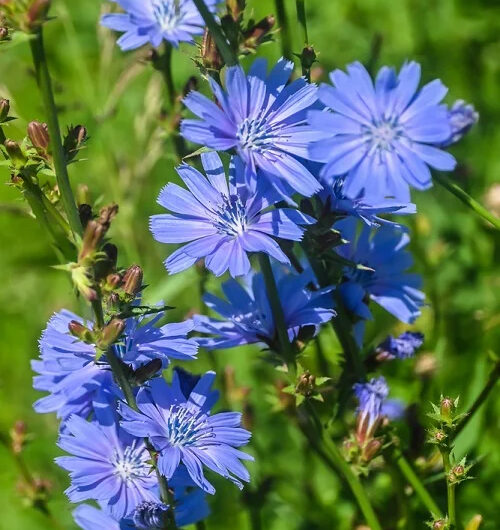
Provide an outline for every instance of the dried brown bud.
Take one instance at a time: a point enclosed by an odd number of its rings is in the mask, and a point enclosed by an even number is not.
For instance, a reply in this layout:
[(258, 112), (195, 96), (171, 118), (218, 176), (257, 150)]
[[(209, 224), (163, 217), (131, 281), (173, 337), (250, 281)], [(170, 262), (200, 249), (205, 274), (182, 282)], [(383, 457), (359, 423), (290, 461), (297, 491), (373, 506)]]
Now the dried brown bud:
[(141, 291), (142, 287), (143, 277), (143, 273), (142, 268), (137, 265), (132, 265), (126, 272), (123, 278), (123, 289), (125, 293), (131, 296), (135, 296)]
[(363, 450), (363, 458), (366, 462), (370, 462), (379, 452), (382, 446), (382, 442), (378, 439), (371, 439), (366, 445)]
[(36, 31), (43, 23), (46, 19), (49, 10), (51, 5), (51, 0), (34, 0), (31, 5), (26, 15), (26, 27), (28, 31)]
[(300, 375), (296, 387), (296, 392), (301, 394), (307, 396), (311, 395), (314, 390), (316, 382), (316, 377), (312, 374), (307, 371)]
[(100, 336), (97, 341), (97, 345), (101, 350), (105, 350), (111, 345), (116, 342), (123, 332), (126, 326), (125, 320), (117, 319), (115, 318), (108, 324), (102, 329)]
[(121, 276), (119, 274), (115, 273), (107, 276), (106, 281), (107, 286), (111, 289), (115, 289), (116, 288), (121, 284), (122, 280)]
[(247, 30), (244, 34), (245, 40), (245, 45), (250, 48), (256, 48), (262, 41), (264, 37), (269, 34), (276, 22), (274, 15), (269, 15), (262, 19), (254, 25)]
[(73, 160), (79, 150), (80, 150), (87, 139), (88, 136), (86, 127), (80, 125), (68, 127), (68, 132), (64, 139), (63, 145), (66, 156), (67, 162)]
[(316, 62), (317, 58), (316, 52), (312, 46), (306, 46), (302, 51), (300, 58), (301, 58), (301, 63), (304, 68), (308, 70), (312, 67), (312, 65)]
[(70, 333), (85, 343), (92, 344), (94, 340), (92, 332), (85, 326), (77, 321), (74, 320), (69, 323), (68, 328)]
[(93, 217), (92, 208), (89, 204), (80, 204), (78, 208), (80, 220), (83, 227), (86, 228), (86, 227), (88, 223), (92, 218)]
[(16, 454), (20, 454), (22, 451), (26, 443), (27, 434), (27, 430), (25, 422), (21, 420), (17, 420), (14, 425), (10, 432), (11, 438), (11, 445), (12, 451)]
[(79, 256), (79, 261), (84, 259), (91, 254), (96, 251), (97, 248), (105, 234), (105, 229), (98, 221), (94, 220), (90, 220), (87, 224), (84, 235), (82, 243), (82, 247)]
[[(10, 102), (9, 100), (4, 98), (0, 98), (0, 123), (4, 123), (8, 117), (10, 110)], [(1, 30), (5, 28), (1, 28), (0, 27), (0, 32)]]
[(32, 144), (38, 151), (42, 153), (46, 153), (50, 143), (50, 137), (47, 124), (36, 121), (33, 121), (29, 123), (27, 131), (28, 136)]
[(234, 21), (238, 21), (243, 14), (246, 4), (246, 0), (227, 0), (226, 3), (228, 13), (230, 14)]
[(220, 54), (213, 38), (210, 32), (206, 28), (203, 38), (201, 52), (201, 60), (202, 64), (207, 70), (220, 71), (224, 65), (224, 62)]

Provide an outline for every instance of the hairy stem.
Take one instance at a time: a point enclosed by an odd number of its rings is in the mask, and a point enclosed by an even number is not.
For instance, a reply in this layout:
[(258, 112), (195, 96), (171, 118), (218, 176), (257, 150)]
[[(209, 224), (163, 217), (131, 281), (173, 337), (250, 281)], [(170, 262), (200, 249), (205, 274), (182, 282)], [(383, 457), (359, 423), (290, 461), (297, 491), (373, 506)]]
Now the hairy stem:
[(399, 451), (394, 451), (393, 457), (399, 469), (409, 483), (412, 487), (424, 506), (427, 508), (432, 515), (440, 517), (442, 516), (442, 512), (417, 475), (403, 454)]
[(442, 173), (435, 172), (434, 177), (439, 183), (442, 186), (453, 194), (476, 213), (481, 217), (490, 223), (498, 230), (500, 230), (500, 220), (477, 201), (468, 194), (454, 182), (449, 177)]
[(500, 361), (497, 361), (487, 381), (485, 386), (470, 408), (467, 413), (457, 426), (453, 434), (455, 439), (467, 425), (474, 415), (486, 400), (500, 378)]
[(229, 45), (225, 36), (220, 26), (216, 21), (213, 15), (207, 7), (204, 0), (193, 0), (194, 3), (214, 39), (218, 49), (224, 61), (227, 66), (233, 66), (238, 64), (238, 58)]
[(456, 530), (456, 520), (457, 522), (456, 513), (456, 501), (455, 496), (456, 484), (450, 480), (451, 468), (450, 452), (449, 448), (442, 448), (441, 452), (443, 460), (443, 464), (446, 476), (447, 492), (448, 513), (449, 525), (450, 530)]
[(37, 81), (41, 94), (46, 113), (46, 118), (49, 131), (57, 183), (61, 196), (62, 201), (71, 229), (74, 234), (81, 235), (82, 228), (78, 211), (68, 176), (66, 161), (62, 143), (57, 111), (52, 88), (52, 84), (46, 57), (43, 38), (43, 30), (41, 27), (34, 35), (30, 42)]
[(275, 0), (275, 7), (281, 34), (282, 54), (287, 59), (292, 59), (293, 55), (291, 49), (291, 41), (289, 28), (287, 14), (285, 9), (284, 0)]

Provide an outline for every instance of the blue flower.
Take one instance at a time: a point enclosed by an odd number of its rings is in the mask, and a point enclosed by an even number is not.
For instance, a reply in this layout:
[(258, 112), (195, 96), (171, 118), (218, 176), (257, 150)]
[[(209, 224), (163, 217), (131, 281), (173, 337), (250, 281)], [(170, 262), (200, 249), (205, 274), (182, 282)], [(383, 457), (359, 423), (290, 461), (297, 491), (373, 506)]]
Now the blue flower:
[(358, 412), (359, 416), (358, 421), (358, 425), (364, 426), (364, 431), (371, 432), (377, 421), (381, 416), (382, 407), (389, 393), (389, 388), (384, 377), (381, 376), (377, 378), (372, 378), (369, 382), (363, 383), (357, 383), (353, 386), (354, 392), (359, 402)]
[[(81, 318), (67, 310), (62, 310), (51, 318), (40, 340), (41, 359), (32, 361), (32, 369), (40, 375), (34, 376), (34, 386), (35, 390), (48, 391), (49, 395), (38, 400), (34, 405), (35, 410), (40, 413), (57, 412), (57, 417), (63, 420), (73, 414), (86, 418), (92, 411), (92, 404), (97, 391), (106, 389), (117, 394), (121, 393), (115, 384), (105, 355), (95, 362), (96, 348), (93, 344), (84, 343), (69, 333), (68, 326), (73, 320), (92, 328), (92, 322), (85, 323)], [(162, 317), (161, 313), (151, 319), (133, 318), (127, 319), (125, 332), (120, 343), (113, 347), (122, 360), (136, 368), (153, 359), (160, 358), (165, 368), (170, 359), (190, 360), (196, 357), (198, 347), (195, 339), (186, 339), (186, 334), (193, 329), (194, 324), (190, 320), (180, 324), (170, 323), (158, 328), (154, 325)]]
[(118, 426), (113, 408), (107, 400), (94, 403), (95, 421), (89, 422), (79, 416), (73, 415), (65, 423), (68, 434), (61, 434), (58, 444), (60, 448), (73, 456), (56, 457), (56, 463), (70, 472), (71, 486), (65, 491), (70, 500), (75, 503), (91, 499), (100, 502), (108, 514), (118, 521), (131, 515), (141, 501), (161, 502), (156, 492), (157, 481), (149, 462), (151, 458), (142, 439), (133, 436)]
[[(265, 343), (272, 347), (276, 334), (272, 311), (267, 295), (263, 275), (259, 273), (247, 277), (245, 286), (234, 280), (229, 280), (221, 286), (227, 301), (206, 293), (204, 300), (207, 306), (221, 316), (224, 320), (215, 319), (199, 315), (195, 316), (196, 330), (212, 336), (197, 338), (200, 346), (210, 349), (228, 348), (245, 344)], [(274, 271), (290, 340), (296, 339), (303, 327), (310, 327), (318, 331), (320, 325), (328, 321), (335, 316), (331, 289), (310, 290), (308, 286), (314, 279), (309, 272), (297, 275), (276, 267)]]
[(143, 530), (153, 529), (158, 528), (158, 529), (165, 528), (168, 521), (168, 514), (169, 506), (162, 503), (156, 503), (149, 501), (144, 501), (138, 505), (133, 514), (133, 521), (136, 528)]
[(428, 166), (444, 171), (452, 171), (457, 163), (452, 155), (436, 148), (450, 137), (451, 130), (446, 105), (440, 104), (448, 89), (438, 80), (433, 81), (418, 91), (420, 76), (420, 66), (414, 62), (406, 63), (397, 76), (394, 68), (384, 67), (379, 71), (374, 85), (364, 66), (356, 62), (347, 67), (348, 74), (338, 69), (329, 74), (334, 87), (324, 84), (319, 89), (319, 100), (335, 112), (311, 110), (308, 116), (309, 124), (323, 133), (323, 138), (310, 146), (310, 157), (325, 164), (322, 173), (324, 179), (346, 175), (346, 194), (354, 198), (363, 190), (371, 200), (386, 197), (393, 197), (404, 202), (409, 202), (409, 185), (422, 191), (432, 186), (431, 174)]
[(130, 520), (123, 519), (118, 521), (109, 515), (104, 511), (91, 505), (82, 504), (73, 511), (73, 516), (76, 523), (82, 530), (132, 530), (135, 528), (133, 522)]
[(280, 198), (270, 199), (269, 193), (251, 193), (244, 182), (242, 161), (236, 157), (232, 159), (230, 167), (230, 180), (228, 185), (220, 157), (215, 153), (206, 153), (201, 156), (207, 178), (186, 163), (179, 167), (178, 172), (190, 191), (170, 182), (163, 190), (158, 200), (159, 204), (176, 213), (156, 215), (151, 218), (151, 230), (156, 240), (165, 243), (188, 243), (170, 255), (164, 264), (170, 273), (176, 273), (189, 267), (201, 258), (205, 258), (205, 265), (216, 275), (220, 277), (228, 268), (232, 277), (247, 274), (250, 269), (249, 252), (265, 252), (283, 263), (289, 263), (288, 259), (272, 236), (297, 241), (302, 238), (304, 231), (299, 225), (314, 223), (313, 219), (291, 208), (269, 210), (269, 206)]
[(294, 63), (281, 59), (267, 76), (267, 60), (257, 59), (253, 64), (247, 76), (240, 66), (227, 68), (225, 91), (214, 81), (209, 78), (211, 89), (216, 99), (216, 103), (197, 92), (191, 92), (183, 102), (201, 120), (185, 119), (181, 124), (181, 133), (188, 140), (220, 151), (235, 150), (246, 163), (248, 180), (252, 179), (259, 169), (259, 179), (268, 179), (283, 197), (289, 197), (294, 190), (309, 197), (321, 189), (321, 185), (302, 162), (309, 157), (307, 148), (311, 141), (319, 139), (324, 133), (306, 125), (306, 112), (317, 100), (317, 87), (300, 78), (286, 85), (294, 69)]
[(479, 120), (479, 113), (477, 112), (472, 104), (468, 104), (462, 100), (457, 100), (448, 111), (448, 117), (451, 129), (451, 135), (441, 144), (444, 147), (451, 145), (460, 141), (463, 137)]
[(405, 415), (405, 404), (401, 400), (397, 399), (390, 399), (383, 402), (381, 409), (381, 415), (386, 417), (390, 420), (402, 420)]
[(366, 197), (363, 191), (355, 198), (351, 198), (346, 195), (344, 189), (344, 178), (338, 178), (329, 186), (325, 186), (324, 190), (320, 192), (320, 198), (330, 211), (339, 216), (355, 217), (361, 220), (367, 225), (371, 227), (378, 227), (384, 224), (389, 224), (399, 228), (404, 228), (400, 224), (381, 217), (380, 215), (388, 214), (407, 215), (416, 213), (416, 205), (412, 203), (405, 203), (387, 199), (381, 199), (371, 202), (370, 198)]
[[(155, 47), (159, 47), (164, 40), (177, 47), (180, 42), (193, 42), (193, 37), (202, 34), (204, 30), (204, 22), (192, 0), (110, 0), (119, 4), (127, 13), (107, 14), (102, 17), (101, 24), (116, 31), (124, 32), (117, 42), (123, 51), (139, 48), (148, 43)], [(213, 12), (218, 0), (205, 0), (205, 4)]]
[(379, 359), (381, 355), (385, 359), (389, 360), (398, 359), (407, 359), (412, 357), (415, 355), (415, 351), (422, 346), (424, 340), (424, 336), (422, 333), (414, 332), (406, 332), (397, 337), (397, 338), (390, 335), (375, 349)]
[(249, 474), (239, 459), (253, 460), (251, 456), (235, 448), (248, 444), (251, 434), (241, 427), (241, 414), (230, 412), (210, 415), (210, 410), (218, 398), (218, 392), (210, 390), (216, 374), (210, 371), (202, 376), (189, 394), (183, 394), (179, 372), (174, 372), (172, 384), (168, 385), (162, 378), (150, 381), (148, 388), (141, 388), (136, 399), (140, 413), (123, 404), (120, 411), (123, 418), (122, 427), (135, 436), (149, 437), (154, 447), (158, 452), (158, 469), (169, 480), (183, 463), (194, 483), (210, 494), (216, 491), (205, 477), (203, 471), (203, 465), (231, 480), (241, 488), (241, 480), (249, 482)]
[(361, 265), (364, 269), (348, 267), (344, 268), (344, 281), (340, 287), (340, 292), (345, 305), (351, 311), (363, 319), (371, 319), (372, 316), (367, 304), (367, 298), (374, 301), (403, 322), (411, 323), (421, 314), (420, 309), (424, 302), (425, 295), (418, 289), (421, 284), (420, 276), (406, 272), (413, 262), (411, 254), (404, 249), (410, 243), (408, 235), (389, 226), (383, 226), (373, 233), (368, 226), (363, 225), (358, 237), (356, 237), (357, 221), (351, 217), (335, 223), (335, 227), (349, 243), (334, 248), (340, 255), (356, 264)]

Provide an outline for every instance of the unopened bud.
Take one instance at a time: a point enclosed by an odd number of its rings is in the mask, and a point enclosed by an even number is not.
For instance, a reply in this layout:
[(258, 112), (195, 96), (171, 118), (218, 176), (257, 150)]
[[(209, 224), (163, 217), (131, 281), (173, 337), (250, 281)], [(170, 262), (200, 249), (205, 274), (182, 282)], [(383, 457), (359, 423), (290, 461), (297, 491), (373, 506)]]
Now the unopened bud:
[(63, 145), (66, 156), (67, 161), (73, 160), (77, 153), (81, 148), (87, 139), (87, 129), (81, 125), (69, 127), (67, 134), (64, 139)]
[(439, 443), (441, 443), (446, 439), (446, 435), (443, 431), (439, 430), (435, 432), (434, 435), (435, 440)]
[(4, 27), (0, 27), (0, 41), (4, 41), (8, 39), (9, 37), (9, 32), (8, 28)]
[(4, 144), (11, 161), (15, 167), (20, 167), (24, 166), (27, 161), (27, 158), (23, 152), (20, 144), (12, 140), (7, 139)]
[(50, 138), (47, 124), (35, 121), (29, 123), (27, 131), (28, 136), (33, 146), (40, 152), (45, 153), (49, 146), (50, 142)]
[(371, 439), (366, 445), (363, 450), (363, 457), (366, 462), (370, 461), (377, 455), (380, 450), (382, 446), (382, 442), (378, 439)]
[(245, 45), (250, 48), (256, 48), (269, 33), (272, 29), (275, 24), (276, 20), (273, 15), (269, 15), (258, 22), (244, 33), (245, 41)]
[(134, 381), (137, 385), (141, 385), (150, 379), (159, 372), (162, 368), (162, 360), (157, 358), (151, 361), (137, 369), (134, 373)]
[(142, 268), (137, 265), (132, 265), (126, 272), (123, 278), (123, 289), (125, 293), (131, 296), (135, 296), (141, 291), (142, 287), (143, 277), (143, 273)]
[[(4, 98), (0, 98), (0, 123), (4, 123), (8, 117), (10, 110), (10, 102), (9, 100)], [(0, 32), (1, 30), (5, 28), (1, 28), (0, 27)]]
[(220, 54), (213, 38), (210, 32), (206, 28), (203, 38), (201, 52), (201, 60), (202, 64), (207, 70), (220, 71), (224, 65), (224, 62)]
[(16, 454), (20, 454), (22, 451), (26, 443), (27, 434), (27, 430), (25, 422), (21, 420), (17, 420), (14, 425), (10, 432), (11, 438), (11, 445), (12, 451)]
[(480, 527), (483, 521), (483, 517), (481, 515), (477, 514), (471, 520), (466, 527), (466, 530), (478, 530)]
[(109, 346), (116, 342), (123, 332), (126, 326), (126, 322), (123, 320), (115, 318), (101, 330), (100, 336), (97, 342), (97, 346), (102, 350), (106, 350)]
[(107, 284), (110, 289), (114, 289), (118, 287), (121, 283), (122, 279), (120, 275), (116, 273), (107, 276), (106, 281)]
[(446, 397), (441, 400), (440, 407), (441, 417), (444, 422), (448, 423), (452, 423), (453, 416), (455, 409), (455, 405), (454, 401), (450, 398)]
[(89, 344), (93, 344), (94, 340), (92, 332), (85, 326), (77, 321), (73, 320), (68, 325), (69, 332), (83, 342)]
[(304, 68), (308, 70), (309, 70), (316, 61), (317, 59), (317, 55), (313, 47), (311, 46), (306, 46), (302, 51), (300, 58), (301, 58), (301, 63), (303, 67)]
[(228, 13), (230, 14), (234, 21), (238, 21), (242, 15), (244, 11), (246, 3), (246, 0), (227, 0), (226, 3)]
[(82, 247), (79, 255), (79, 259), (82, 260), (94, 252), (97, 248), (103, 237), (104, 237), (105, 231), (103, 227), (100, 223), (95, 220), (90, 220), (87, 224), (84, 235), (82, 243)]
[(442, 519), (440, 519), (433, 522), (432, 529), (435, 530), (445, 530), (447, 527), (448, 526), (446, 521)]
[(26, 18), (26, 26), (29, 31), (34, 31), (38, 29), (46, 19), (49, 9), (51, 5), (51, 0), (34, 0), (31, 5), (27, 13)]
[(83, 227), (86, 228), (86, 227), (88, 223), (92, 218), (93, 217), (92, 208), (89, 204), (80, 204), (78, 208), (80, 220)]
[(316, 381), (316, 377), (312, 374), (307, 371), (300, 375), (296, 388), (296, 392), (306, 396), (309, 396), (314, 390)]
[(463, 465), (456, 465), (452, 470), (453, 474), (458, 477), (460, 477), (464, 476), (465, 472), (465, 469)]

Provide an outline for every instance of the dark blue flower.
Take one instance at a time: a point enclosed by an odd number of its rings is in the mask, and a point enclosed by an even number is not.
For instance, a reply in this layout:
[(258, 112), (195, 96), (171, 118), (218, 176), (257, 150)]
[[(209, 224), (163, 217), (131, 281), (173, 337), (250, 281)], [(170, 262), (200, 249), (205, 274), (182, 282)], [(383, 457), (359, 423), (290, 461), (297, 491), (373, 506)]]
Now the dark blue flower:
[(358, 425), (364, 425), (367, 432), (370, 432), (380, 417), (383, 405), (389, 393), (389, 388), (384, 377), (382, 376), (376, 378), (372, 378), (369, 382), (363, 383), (357, 383), (353, 386), (354, 392), (359, 402), (358, 412), (359, 416), (358, 421)]
[(300, 225), (314, 223), (313, 219), (291, 208), (284, 208), (269, 210), (269, 206), (278, 201), (278, 197), (272, 199), (265, 189), (260, 186), (255, 193), (251, 193), (245, 184), (243, 162), (237, 157), (233, 157), (230, 166), (229, 186), (220, 157), (214, 152), (202, 154), (202, 161), (206, 177), (187, 164), (180, 166), (178, 172), (190, 191), (171, 183), (164, 188), (158, 200), (159, 204), (175, 213), (156, 215), (151, 218), (151, 230), (156, 240), (165, 243), (187, 243), (169, 256), (164, 265), (170, 273), (176, 273), (190, 267), (201, 258), (205, 258), (205, 265), (218, 277), (228, 270), (233, 277), (247, 274), (251, 268), (247, 253), (254, 252), (264, 252), (284, 263), (290, 262), (273, 237), (296, 241), (302, 238), (304, 231)]
[[(211, 336), (198, 338), (200, 346), (210, 349), (228, 348), (245, 344), (262, 343), (272, 344), (276, 336), (276, 331), (271, 307), (268, 299), (263, 275), (259, 273), (247, 277), (245, 286), (235, 280), (229, 280), (221, 286), (227, 301), (206, 293), (204, 300), (207, 306), (221, 316), (223, 321), (199, 315), (195, 316), (196, 330)], [(310, 290), (309, 284), (314, 280), (308, 271), (300, 275), (287, 272), (283, 269), (276, 267), (274, 271), (290, 340), (295, 340), (303, 327), (310, 326), (318, 331), (320, 325), (330, 320), (335, 314), (331, 289)]]
[[(193, 37), (203, 33), (205, 24), (192, 0), (110, 0), (119, 4), (127, 13), (107, 14), (102, 17), (101, 24), (116, 31), (125, 33), (118, 39), (118, 45), (124, 50), (130, 50), (138, 48), (148, 43), (155, 47), (159, 47), (164, 40), (177, 47), (180, 42), (193, 42)], [(218, 0), (204, 0), (209, 10), (214, 11)]]
[[(92, 404), (97, 390), (107, 389), (119, 395), (119, 389), (114, 383), (105, 355), (96, 363), (96, 346), (80, 341), (69, 333), (68, 326), (73, 320), (92, 328), (92, 322), (86, 323), (78, 316), (66, 310), (62, 310), (51, 318), (40, 340), (40, 349), (41, 359), (32, 361), (32, 369), (40, 375), (34, 376), (34, 389), (49, 392), (49, 395), (38, 400), (34, 405), (35, 410), (40, 413), (57, 412), (57, 417), (63, 420), (73, 414), (86, 418), (92, 411)], [(161, 327), (156, 327), (156, 322), (162, 317), (161, 313), (152, 319), (133, 318), (127, 319), (125, 332), (120, 342), (114, 346), (116, 352), (124, 362), (136, 368), (153, 359), (160, 358), (165, 368), (171, 359), (191, 360), (196, 357), (198, 347), (195, 339), (186, 339), (186, 334), (194, 328), (191, 321), (167, 324)]]
[(268, 179), (283, 197), (289, 197), (294, 190), (305, 196), (311, 196), (322, 187), (302, 162), (309, 157), (307, 148), (311, 141), (319, 139), (324, 133), (306, 125), (306, 112), (317, 100), (317, 86), (307, 83), (303, 78), (287, 83), (294, 69), (294, 63), (281, 59), (267, 76), (267, 60), (256, 59), (247, 76), (240, 66), (227, 68), (225, 91), (209, 77), (211, 89), (216, 99), (216, 103), (197, 92), (191, 92), (184, 100), (185, 104), (199, 119), (185, 119), (181, 125), (181, 133), (188, 140), (220, 151), (235, 150), (245, 162), (249, 181), (259, 171), (259, 179)]
[(407, 215), (416, 213), (416, 205), (412, 203), (404, 203), (388, 199), (380, 199), (373, 202), (362, 192), (355, 198), (351, 198), (346, 195), (344, 189), (344, 178), (337, 178), (330, 186), (325, 186), (324, 190), (320, 192), (320, 199), (326, 204), (330, 210), (339, 216), (354, 217), (358, 218), (370, 227), (378, 227), (383, 224), (389, 224), (402, 229), (403, 226), (393, 221), (380, 217), (380, 215), (390, 214), (403, 215)]
[(146, 501), (161, 502), (156, 492), (157, 481), (149, 462), (151, 457), (144, 444), (144, 440), (133, 436), (118, 426), (113, 407), (105, 400), (94, 403), (95, 421), (89, 422), (76, 415), (71, 416), (65, 423), (67, 434), (61, 433), (58, 446), (72, 456), (56, 457), (57, 464), (70, 472), (71, 486), (65, 491), (71, 502), (75, 503), (91, 499), (99, 502), (108, 514), (118, 521), (131, 515), (140, 502)]
[(324, 84), (319, 89), (319, 100), (335, 112), (311, 110), (308, 116), (309, 124), (323, 133), (323, 138), (310, 146), (310, 157), (325, 164), (322, 173), (324, 178), (346, 175), (346, 195), (356, 197), (363, 189), (370, 200), (386, 197), (393, 197), (404, 202), (409, 202), (409, 185), (422, 191), (432, 186), (431, 174), (428, 166), (444, 171), (453, 170), (456, 164), (454, 157), (437, 148), (450, 137), (451, 130), (446, 105), (440, 104), (448, 89), (438, 80), (433, 81), (418, 91), (420, 76), (420, 66), (414, 62), (406, 63), (397, 76), (394, 68), (384, 67), (379, 71), (374, 84), (366, 70), (361, 64), (356, 62), (347, 67), (348, 74), (338, 69), (329, 74), (334, 87)]
[(149, 437), (154, 447), (158, 452), (158, 469), (168, 480), (172, 477), (181, 464), (185, 465), (194, 483), (210, 494), (216, 491), (205, 477), (203, 471), (203, 465), (231, 480), (241, 488), (241, 480), (249, 482), (249, 473), (239, 460), (253, 460), (252, 457), (235, 448), (248, 444), (251, 434), (241, 427), (241, 413), (228, 412), (210, 415), (210, 410), (218, 398), (218, 392), (210, 390), (215, 377), (215, 372), (205, 373), (187, 397), (182, 391), (178, 372), (174, 372), (172, 384), (168, 385), (162, 378), (150, 381), (148, 388), (141, 388), (137, 396), (138, 412), (123, 404), (120, 411), (123, 418), (122, 427), (135, 436)]
[(156, 503), (149, 501), (144, 501), (136, 507), (133, 516), (133, 521), (136, 527), (137, 528), (142, 530), (159, 529), (165, 528), (168, 521), (168, 514), (169, 506), (162, 503)]
[(462, 100), (457, 100), (448, 111), (448, 117), (451, 128), (451, 133), (448, 139), (445, 140), (441, 145), (445, 147), (451, 145), (460, 141), (463, 137), (479, 120), (479, 113), (477, 112), (472, 104), (468, 104)]
[(411, 255), (405, 248), (409, 242), (409, 236), (405, 233), (388, 226), (383, 226), (373, 232), (367, 225), (362, 225), (359, 235), (355, 234), (359, 224), (354, 218), (347, 218), (335, 224), (335, 228), (339, 230), (348, 243), (334, 249), (343, 257), (364, 268), (345, 267), (344, 272), (344, 280), (340, 287), (340, 292), (345, 305), (351, 311), (363, 319), (371, 319), (372, 315), (367, 304), (367, 298), (374, 301), (403, 322), (411, 323), (420, 315), (425, 296), (418, 288), (422, 285), (420, 276), (406, 272), (413, 262)]
[(415, 355), (415, 351), (422, 346), (424, 340), (424, 336), (422, 333), (414, 332), (406, 332), (397, 337), (397, 338), (390, 335), (376, 348), (376, 353), (384, 358), (389, 360), (396, 359), (405, 359), (413, 357)]

